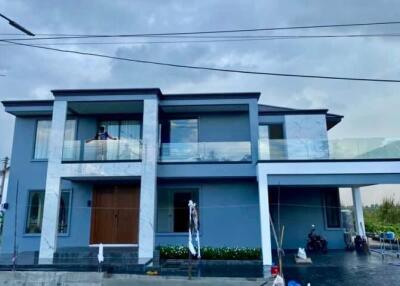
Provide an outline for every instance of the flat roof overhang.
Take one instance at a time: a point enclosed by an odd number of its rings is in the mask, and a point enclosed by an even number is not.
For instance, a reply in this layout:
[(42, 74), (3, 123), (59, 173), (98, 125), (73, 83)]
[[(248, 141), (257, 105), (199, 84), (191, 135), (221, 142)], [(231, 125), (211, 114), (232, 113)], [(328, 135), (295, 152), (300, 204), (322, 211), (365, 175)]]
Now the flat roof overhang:
[(92, 115), (123, 114), (139, 114), (143, 113), (143, 101), (111, 101), (113, 102), (106, 101), (102, 101), (90, 102), (86, 101), (80, 102), (75, 101), (71, 102), (68, 102), (68, 113), (75, 115)]
[(2, 102), (6, 112), (16, 116), (38, 116), (42, 115), (46, 116), (52, 114), (53, 106), (53, 100), (7, 100)]
[(356, 160), (336, 161), (330, 161), (284, 162), (259, 162), (257, 165), (257, 176), (267, 176), (269, 185), (288, 185), (327, 186), (336, 186), (343, 187), (360, 186), (380, 184), (400, 184), (400, 159), (396, 160), (373, 160), (375, 161), (364, 160), (354, 161)]

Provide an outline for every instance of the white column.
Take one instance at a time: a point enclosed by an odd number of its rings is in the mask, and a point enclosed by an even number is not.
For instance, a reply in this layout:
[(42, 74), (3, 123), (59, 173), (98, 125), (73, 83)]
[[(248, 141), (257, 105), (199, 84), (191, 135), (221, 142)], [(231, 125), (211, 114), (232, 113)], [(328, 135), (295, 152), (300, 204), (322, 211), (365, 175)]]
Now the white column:
[(158, 99), (144, 99), (143, 118), (143, 138), (142, 169), (140, 199), (139, 226), (139, 262), (142, 263), (146, 262), (153, 257), (155, 238), (155, 213), (157, 186), (156, 181), (157, 176), (156, 176), (158, 152)]
[(40, 244), (39, 261), (40, 264), (51, 264), (53, 261), (53, 255), (57, 246), (58, 222), (59, 206), (60, 196), (61, 180), (60, 171), (61, 167), (64, 133), (67, 111), (67, 101), (54, 101), (52, 122), (50, 134), (48, 156), (48, 161), (44, 207)]
[(272, 253), (271, 244), (270, 221), (269, 199), (268, 194), (268, 184), (267, 175), (264, 173), (258, 173), (258, 180), (259, 202), (260, 217), (261, 235), (262, 259), (263, 265), (264, 277), (270, 276), (270, 269), (272, 265)]
[(352, 192), (353, 202), (355, 214), (356, 230), (358, 234), (362, 236), (362, 237), (366, 235), (365, 228), (365, 226), (363, 212), (362, 200), (361, 199), (360, 187), (352, 187)]

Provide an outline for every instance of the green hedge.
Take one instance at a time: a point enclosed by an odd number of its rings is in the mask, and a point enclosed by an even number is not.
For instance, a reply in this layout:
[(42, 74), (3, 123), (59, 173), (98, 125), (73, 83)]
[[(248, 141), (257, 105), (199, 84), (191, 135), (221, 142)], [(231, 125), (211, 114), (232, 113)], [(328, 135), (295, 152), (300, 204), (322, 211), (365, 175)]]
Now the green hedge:
[[(213, 247), (201, 247), (201, 258), (209, 260), (261, 260), (261, 248), (249, 248), (227, 247), (223, 247), (219, 248)], [(184, 246), (159, 246), (160, 254), (160, 259), (187, 259), (189, 254), (188, 247)]]
[(400, 225), (398, 225), (383, 223), (376, 222), (366, 221), (365, 225), (366, 229), (367, 232), (376, 233), (390, 231), (394, 232), (397, 235), (395, 236), (400, 236)]

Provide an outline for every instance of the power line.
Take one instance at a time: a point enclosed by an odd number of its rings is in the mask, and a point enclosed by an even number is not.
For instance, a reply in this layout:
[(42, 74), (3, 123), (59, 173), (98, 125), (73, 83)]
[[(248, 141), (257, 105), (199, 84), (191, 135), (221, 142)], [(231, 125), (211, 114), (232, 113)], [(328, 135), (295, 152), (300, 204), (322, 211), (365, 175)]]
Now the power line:
[(197, 70), (202, 70), (233, 73), (257, 75), (274, 76), (285, 77), (308, 78), (318, 79), (337, 80), (355, 81), (374, 82), (400, 83), (400, 80), (389, 79), (369, 78), (348, 77), (328, 76), (317, 75), (299, 74), (265, 72), (251, 71), (247, 70), (229, 69), (198, 66), (178, 64), (171, 63), (137, 59), (113, 56), (102, 54), (61, 49), (48, 47), (29, 44), (23, 43), (19, 43), (6, 40), (0, 40), (0, 41), (10, 43), (21, 46), (31, 47), (41, 49), (66, 53), (83, 55), (102, 58), (112, 59), (116, 60), (133, 62), (145, 64), (149, 64), (169, 67), (190, 69)]
[(338, 24), (316, 25), (295, 26), (260, 28), (239, 29), (219, 30), (198, 31), (190, 32), (177, 32), (155, 33), (122, 34), (96, 34), (60, 36), (52, 37), (19, 38), (2, 39), (2, 40), (13, 41), (39, 40), (62, 39), (68, 39), (91, 38), (103, 38), (126, 37), (141, 37), (158, 36), (187, 35), (210, 34), (233, 33), (255, 32), (266, 31), (286, 30), (307, 29), (332, 28), (345, 27), (368, 26), (376, 26), (387, 25), (400, 24), (400, 21), (386, 21), (384, 22), (376, 22), (358, 23)]
[[(74, 45), (131, 45), (154, 44), (169, 44), (192, 43), (209, 43), (232, 42), (244, 42), (259, 41), (282, 40), (292, 40), (307, 39), (324, 38), (322, 39), (331, 38), (360, 38), (367, 37), (365, 38), (378, 37), (400, 37), (400, 34), (354, 34), (352, 35), (297, 35), (289, 36), (291, 35), (277, 36), (247, 36), (225, 37), (206, 37), (202, 37), (210, 40), (185, 40), (163, 41), (133, 41), (111, 42), (71, 42), (41, 43), (38, 45), (47, 46)], [(0, 46), (11, 46), (14, 44), (0, 44)]]

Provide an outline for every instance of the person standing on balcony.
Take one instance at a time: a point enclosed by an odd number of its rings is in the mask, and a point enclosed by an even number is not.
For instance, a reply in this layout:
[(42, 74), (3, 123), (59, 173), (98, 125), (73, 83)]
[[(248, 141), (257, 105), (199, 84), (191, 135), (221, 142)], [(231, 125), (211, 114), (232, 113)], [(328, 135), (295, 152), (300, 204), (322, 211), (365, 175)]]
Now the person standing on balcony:
[(113, 140), (117, 140), (118, 139), (114, 137), (109, 134), (104, 126), (100, 126), (94, 138), (86, 140), (86, 143), (91, 143), (89, 142), (95, 141), (96, 154), (97, 160), (106, 160), (107, 156), (107, 142), (105, 142), (109, 139)]

